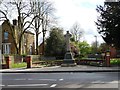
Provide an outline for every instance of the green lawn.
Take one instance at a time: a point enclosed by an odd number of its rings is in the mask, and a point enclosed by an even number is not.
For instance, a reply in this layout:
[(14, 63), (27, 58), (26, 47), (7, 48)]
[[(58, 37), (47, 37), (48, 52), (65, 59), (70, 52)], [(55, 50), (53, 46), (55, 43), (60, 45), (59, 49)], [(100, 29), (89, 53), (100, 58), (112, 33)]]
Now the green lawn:
[(18, 68), (27, 67), (27, 63), (23, 62), (21, 63), (15, 63), (17, 64), (12, 63), (11, 67), (14, 68)]
[(111, 65), (120, 65), (120, 58), (116, 59), (115, 57), (115, 59), (111, 59), (110, 62)]

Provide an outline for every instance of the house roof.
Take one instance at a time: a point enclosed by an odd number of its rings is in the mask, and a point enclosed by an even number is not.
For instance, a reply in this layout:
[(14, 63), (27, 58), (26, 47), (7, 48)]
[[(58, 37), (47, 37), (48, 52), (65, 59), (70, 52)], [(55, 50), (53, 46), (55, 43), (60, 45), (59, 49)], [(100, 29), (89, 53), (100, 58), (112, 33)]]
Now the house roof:
[[(9, 23), (12, 27), (13, 25), (8, 21), (10, 20), (4, 20), (4, 21), (1, 25), (1, 26), (6, 23)], [(36, 35), (30, 31), (26, 31), (24, 32), (29, 34)]]

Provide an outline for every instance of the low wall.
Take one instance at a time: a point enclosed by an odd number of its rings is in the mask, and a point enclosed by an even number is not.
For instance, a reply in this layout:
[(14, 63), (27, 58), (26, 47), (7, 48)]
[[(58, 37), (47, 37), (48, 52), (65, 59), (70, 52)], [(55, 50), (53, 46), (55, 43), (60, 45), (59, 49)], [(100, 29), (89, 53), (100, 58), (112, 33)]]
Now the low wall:
[[(10, 58), (11, 61), (12, 59), (12, 63), (17, 63), (26, 62), (26, 56), (19, 55), (8, 55)], [(38, 55), (27, 55), (27, 56), (31, 56), (31, 58), (33, 62), (35, 61), (46, 60), (44, 61), (49, 60), (56, 60), (56, 58), (54, 57), (46, 57)], [(5, 63), (6, 63), (4, 58), (6, 55), (3, 55), (2, 61), (3, 59), (2, 64)]]
[(95, 54), (97, 55), (93, 54), (88, 54), (88, 58), (103, 58), (102, 54)]
[(47, 57), (41, 56), (41, 60), (56, 60), (56, 57)]
[[(23, 62), (23, 56), (19, 55), (15, 55), (13, 56), (14, 60), (13, 59), (14, 63), (19, 63)], [(10, 58), (12, 58), (11, 56)]]
[(41, 56), (39, 55), (29, 55), (27, 56), (31, 56), (32, 61), (35, 61), (38, 60), (36, 61), (41, 60)]
[[(21, 55), (8, 55), (12, 63), (20, 63), (24, 60), (23, 59)], [(2, 55), (2, 63), (6, 63), (5, 59), (6, 55)]]

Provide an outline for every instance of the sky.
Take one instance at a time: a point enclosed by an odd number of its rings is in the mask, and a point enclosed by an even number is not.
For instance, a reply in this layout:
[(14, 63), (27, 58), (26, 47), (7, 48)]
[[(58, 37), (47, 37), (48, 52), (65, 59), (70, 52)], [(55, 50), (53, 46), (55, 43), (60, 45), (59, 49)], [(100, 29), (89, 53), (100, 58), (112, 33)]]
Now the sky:
[(104, 42), (100, 35), (98, 34), (97, 29), (95, 23), (95, 22), (97, 19), (98, 14), (96, 10), (96, 6), (98, 5), (102, 5), (104, 4), (104, 0), (49, 0), (52, 1), (54, 4), (54, 6), (56, 10), (55, 12), (55, 16), (58, 18), (57, 22), (58, 20), (58, 25), (61, 27), (63, 27), (65, 31), (69, 31), (71, 27), (72, 27), (75, 22), (78, 22), (79, 23), (81, 28), (84, 30), (84, 34), (82, 38), (81, 37), (81, 41), (85, 40), (86, 41), (90, 44), (93, 42), (95, 42), (95, 34), (97, 37), (97, 39), (99, 43), (100, 43)]
[[(95, 23), (96, 20), (97, 22), (97, 14), (98, 14), (96, 10), (96, 6), (98, 5), (102, 5), (104, 4), (104, 0), (50, 0), (48, 1), (52, 1), (55, 8), (56, 9), (54, 13), (57, 18), (57, 20), (58, 26), (62, 27), (65, 31), (64, 34), (67, 30), (68, 32), (75, 22), (76, 22), (80, 24), (80, 28), (84, 30), (84, 34), (82, 38), (81, 37), (81, 41), (86, 41), (90, 44), (96, 40), (95, 35), (97, 36), (97, 41), (100, 43), (104, 42), (100, 35), (98, 34), (97, 29)], [(41, 37), (40, 40), (41, 42)], [(14, 16), (13, 18), (15, 18)]]

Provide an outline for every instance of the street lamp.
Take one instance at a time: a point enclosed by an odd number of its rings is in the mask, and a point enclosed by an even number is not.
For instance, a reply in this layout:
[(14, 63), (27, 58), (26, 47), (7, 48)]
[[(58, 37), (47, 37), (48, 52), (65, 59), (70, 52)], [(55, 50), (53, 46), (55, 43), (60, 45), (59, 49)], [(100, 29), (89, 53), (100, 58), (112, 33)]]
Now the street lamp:
[(95, 36), (95, 41), (96, 47), (95, 45), (96, 51), (96, 55), (97, 53), (97, 36), (95, 34), (94, 38)]

